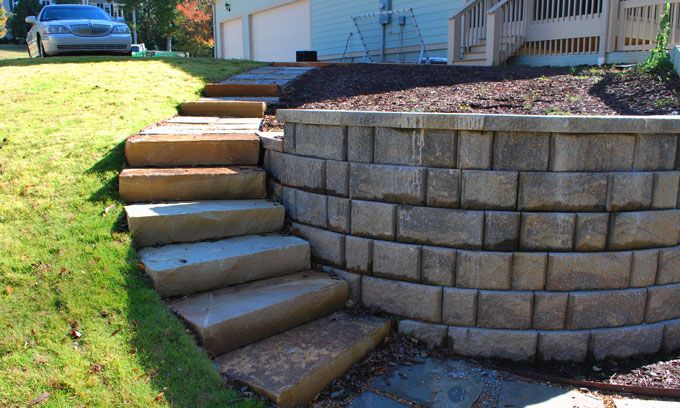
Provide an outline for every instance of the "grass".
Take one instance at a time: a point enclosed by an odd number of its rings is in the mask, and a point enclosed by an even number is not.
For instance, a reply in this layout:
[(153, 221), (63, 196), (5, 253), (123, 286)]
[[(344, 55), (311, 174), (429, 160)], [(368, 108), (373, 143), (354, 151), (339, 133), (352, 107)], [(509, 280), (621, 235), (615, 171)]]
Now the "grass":
[(0, 60), (9, 59), (28, 58), (27, 49), (26, 51), (26, 46), (18, 45), (4, 45), (0, 44)]
[(108, 57), (76, 57), (41, 60), (17, 59), (0, 61), (0, 182), (0, 406), (25, 406), (40, 400), (41, 406), (60, 407), (95, 406), (228, 406), (253, 406), (257, 403), (239, 400), (237, 392), (224, 387), (212, 364), (181, 323), (168, 312), (139, 267), (128, 233), (122, 229), (123, 209), (117, 194), (116, 176), (124, 165), (123, 140), (144, 126), (175, 114), (179, 102), (196, 98), (205, 81), (220, 79), (252, 67), (255, 63), (218, 61), (210, 59), (136, 59)]

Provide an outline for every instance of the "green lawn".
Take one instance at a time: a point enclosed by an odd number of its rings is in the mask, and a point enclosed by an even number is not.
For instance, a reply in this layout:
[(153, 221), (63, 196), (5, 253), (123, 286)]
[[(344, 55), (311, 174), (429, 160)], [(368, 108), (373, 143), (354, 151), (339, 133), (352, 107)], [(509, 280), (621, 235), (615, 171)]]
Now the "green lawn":
[(4, 45), (0, 44), (0, 60), (9, 59), (28, 58), (27, 50), (25, 45)]
[(80, 406), (225, 406), (236, 400), (236, 405), (252, 406), (256, 403), (241, 400), (238, 393), (223, 387), (209, 360), (182, 324), (168, 312), (139, 267), (128, 233), (123, 230), (123, 207), (117, 195), (116, 177), (124, 165), (123, 140), (142, 127), (175, 114), (179, 102), (196, 98), (205, 81), (221, 79), (251, 67), (254, 63), (217, 61), (210, 59), (136, 59), (108, 57), (77, 57), (40, 60), (1, 59), (0, 104), (0, 406), (23, 406), (42, 399), (41, 406), (75, 407)]

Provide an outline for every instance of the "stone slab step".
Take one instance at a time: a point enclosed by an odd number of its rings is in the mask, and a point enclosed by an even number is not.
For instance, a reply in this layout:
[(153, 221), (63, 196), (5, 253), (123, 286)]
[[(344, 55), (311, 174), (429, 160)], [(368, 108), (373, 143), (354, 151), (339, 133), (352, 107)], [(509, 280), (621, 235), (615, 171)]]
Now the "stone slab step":
[(246, 125), (259, 127), (262, 121), (262, 118), (249, 118), (231, 117), (219, 118), (221, 117), (199, 116), (176, 116), (161, 122), (164, 124), (188, 124), (209, 125), (213, 124), (232, 125)]
[(180, 244), (146, 248), (139, 251), (139, 256), (158, 293), (163, 297), (177, 296), (212, 290), (243, 283), (308, 270), (310, 266), (310, 248), (307, 242), (295, 237), (276, 234), (269, 234), (229, 238), (217, 241)]
[(259, 160), (260, 140), (259, 135), (254, 134), (234, 134), (162, 135), (136, 135), (129, 137), (125, 145), (125, 153), (128, 163), (134, 167), (163, 167), (239, 165), (246, 166), (256, 166)]
[(182, 103), (180, 110), (182, 115), (191, 116), (207, 116), (230, 117), (242, 117), (263, 118), (266, 110), (266, 104), (262, 102), (240, 101), (200, 101), (195, 101)]
[(238, 84), (243, 85), (247, 84), (264, 85), (276, 85), (282, 87), (289, 83), (293, 79), (281, 78), (259, 78), (257, 79), (228, 79), (221, 83), (226, 84)]
[(213, 101), (252, 101), (263, 102), (267, 104), (267, 106), (279, 104), (280, 100), (280, 97), (260, 96), (223, 96), (219, 97), (205, 97), (200, 100)]
[(174, 243), (184, 243), (239, 236), (276, 232), (283, 228), (285, 210), (282, 205), (266, 200), (216, 200), (208, 201), (129, 205), (125, 207), (128, 225), (137, 246), (144, 247)]
[(244, 383), (273, 400), (281, 408), (295, 407), (306, 403), (313, 399), (315, 395), (335, 379), (343, 375), (350, 367), (381, 342), (390, 331), (391, 321), (374, 317), (353, 317), (344, 312), (337, 312), (330, 315), (220, 356), (214, 361), (220, 372), (240, 382)]
[(204, 200), (243, 199), (262, 199), (266, 197), (266, 173), (263, 169), (255, 167), (207, 167), (203, 168), (129, 168), (122, 171), (119, 176), (119, 193), (122, 199), (127, 202), (191, 201)]
[(257, 281), (173, 300), (168, 303), (169, 308), (190, 324), (197, 334), (205, 350), (212, 355), (218, 355), (271, 336), (326, 315), (344, 306), (348, 293), (348, 287), (346, 282), (332, 278), (327, 274), (314, 271), (307, 271), (289, 275)]
[(203, 94), (207, 97), (245, 96), (262, 97), (275, 97), (279, 95), (279, 86), (275, 84), (227, 84), (216, 83), (212, 84), (208, 84), (204, 87)]

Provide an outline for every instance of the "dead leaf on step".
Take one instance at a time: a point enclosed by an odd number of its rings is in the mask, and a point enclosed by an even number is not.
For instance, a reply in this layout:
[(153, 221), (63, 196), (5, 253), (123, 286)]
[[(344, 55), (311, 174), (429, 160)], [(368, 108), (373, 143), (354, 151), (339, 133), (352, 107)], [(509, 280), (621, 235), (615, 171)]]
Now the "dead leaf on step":
[(38, 397), (31, 401), (26, 405), (30, 406), (33, 406), (39, 404), (44, 401), (49, 397), (49, 393), (47, 392), (43, 392), (43, 393), (38, 396)]

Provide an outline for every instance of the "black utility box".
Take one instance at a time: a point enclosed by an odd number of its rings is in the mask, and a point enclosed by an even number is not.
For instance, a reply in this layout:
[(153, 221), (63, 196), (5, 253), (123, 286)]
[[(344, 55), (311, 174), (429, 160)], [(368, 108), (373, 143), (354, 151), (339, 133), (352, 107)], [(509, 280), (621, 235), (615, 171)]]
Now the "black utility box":
[(317, 55), (317, 51), (296, 51), (296, 61), (299, 62), (314, 62), (318, 61)]

